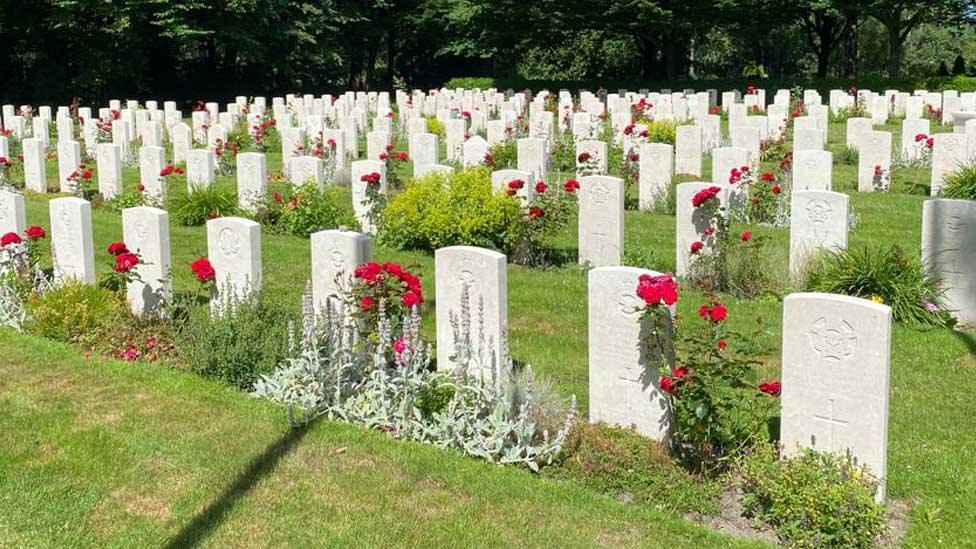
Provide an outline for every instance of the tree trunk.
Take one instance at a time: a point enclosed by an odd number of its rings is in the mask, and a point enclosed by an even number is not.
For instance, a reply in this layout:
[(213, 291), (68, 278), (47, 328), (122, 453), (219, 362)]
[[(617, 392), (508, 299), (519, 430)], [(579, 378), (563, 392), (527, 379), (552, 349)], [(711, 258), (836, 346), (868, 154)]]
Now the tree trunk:
[(889, 37), (889, 54), (887, 70), (889, 78), (894, 79), (899, 78), (903, 54), (903, 42), (900, 25), (893, 22), (887, 25)]
[(817, 50), (817, 78), (826, 78), (828, 72), (831, 52), (833, 48), (827, 46), (821, 37), (821, 43)]
[(849, 15), (847, 18), (846, 29), (844, 39), (844, 56), (841, 73), (844, 78), (854, 78), (857, 73), (857, 67), (859, 54), (858, 49), (858, 28), (859, 24), (857, 16)]

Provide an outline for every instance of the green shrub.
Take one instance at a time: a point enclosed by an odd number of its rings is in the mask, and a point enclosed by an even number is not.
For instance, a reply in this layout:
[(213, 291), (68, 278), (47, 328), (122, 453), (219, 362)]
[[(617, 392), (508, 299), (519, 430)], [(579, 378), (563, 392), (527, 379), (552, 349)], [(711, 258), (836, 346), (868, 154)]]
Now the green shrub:
[(404, 191), (391, 199), (382, 216), (381, 240), (400, 249), (416, 249), (432, 251), (442, 247), (462, 244), (496, 249), (508, 254), (523, 237), (525, 228), (521, 222), (522, 210), (518, 199), (493, 191), (488, 168), (478, 167), (451, 174), (433, 173), (409, 184)]
[(885, 514), (883, 506), (875, 502), (874, 493), (877, 484), (867, 471), (855, 465), (850, 457), (819, 453), (809, 449), (794, 459), (779, 459), (777, 448), (770, 444), (758, 446), (751, 455), (742, 459), (739, 469), (744, 495), (744, 506), (746, 513), (774, 529), (782, 541), (794, 547), (870, 548), (885, 531)]
[(507, 139), (492, 146), (490, 153), (493, 158), (493, 170), (510, 169), (514, 169), (517, 165), (517, 141), (514, 139)]
[(669, 512), (684, 513), (714, 513), (721, 490), (721, 483), (693, 475), (673, 462), (666, 448), (659, 443), (642, 437), (632, 429), (582, 422), (577, 422), (564, 445), (562, 462), (557, 466), (544, 469), (543, 474), (551, 477), (575, 480), (596, 491), (615, 497)]
[(107, 210), (116, 213), (120, 213), (125, 209), (142, 206), (146, 206), (146, 199), (144, 193), (133, 188), (121, 193), (110, 200), (102, 202), (102, 207)]
[(351, 210), (343, 207), (343, 194), (339, 188), (330, 186), (322, 190), (313, 184), (307, 184), (297, 188), (292, 196), (283, 199), (284, 204), (276, 221), (278, 229), (282, 232), (298, 236), (306, 237), (315, 232), (325, 229), (332, 229), (341, 226), (356, 228), (358, 224)]
[(854, 166), (858, 165), (859, 159), (859, 154), (856, 148), (850, 146), (845, 146), (838, 155), (837, 162), (844, 165), (850, 165)]
[(236, 215), (239, 211), (235, 192), (213, 186), (190, 189), (187, 194), (174, 197), (170, 208), (176, 221), (184, 226), (197, 226), (204, 225), (209, 219)]
[(428, 132), (437, 135), (442, 143), (446, 136), (446, 130), (444, 124), (439, 120), (435, 117), (426, 117), (427, 123)]
[(943, 325), (952, 321), (947, 312), (942, 311), (943, 304), (942, 293), (938, 287), (938, 280), (926, 272), (918, 258), (908, 257), (898, 245), (873, 247), (866, 246), (851, 250), (823, 253), (811, 259), (806, 287), (810, 290), (829, 293), (841, 294), (870, 299), (889, 305), (892, 309), (894, 318), (899, 321), (927, 325)]
[(470, 89), (486, 89), (496, 87), (496, 80), (491, 77), (455, 77), (447, 81), (444, 86), (451, 89), (459, 88)]
[(189, 369), (203, 376), (214, 378), (243, 389), (249, 389), (260, 375), (271, 373), (288, 355), (288, 325), (293, 316), (286, 308), (273, 305), (259, 293), (237, 303), (232, 314), (212, 315), (209, 307), (200, 307), (193, 311), (181, 332), (178, 345)]
[(28, 302), (30, 318), (25, 328), (29, 333), (63, 342), (90, 345), (94, 343), (100, 329), (111, 323), (118, 315), (122, 305), (117, 294), (97, 286), (74, 282), (68, 282), (57, 287)]
[(962, 166), (956, 171), (950, 173), (945, 176), (944, 184), (940, 191), (940, 195), (947, 198), (972, 200), (976, 200), (976, 164), (967, 164)]
[(664, 143), (674, 145), (676, 140), (676, 131), (678, 122), (670, 120), (657, 120), (641, 119), (638, 123), (647, 126), (648, 134), (647, 142), (656, 143)]

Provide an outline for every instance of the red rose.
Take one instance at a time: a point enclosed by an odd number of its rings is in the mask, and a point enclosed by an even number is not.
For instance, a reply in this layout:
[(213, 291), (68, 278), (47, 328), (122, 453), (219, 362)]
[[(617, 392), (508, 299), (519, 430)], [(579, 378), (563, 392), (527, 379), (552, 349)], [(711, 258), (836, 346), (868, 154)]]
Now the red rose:
[(328, 139), (327, 142), (328, 146), (332, 149), (334, 150), (336, 147), (336, 142), (332, 139)]
[(494, 159), (492, 154), (488, 153), (486, 153), (483, 160), (486, 165), (493, 165), (494, 163)]
[(673, 377), (679, 380), (682, 380), (690, 375), (690, 370), (686, 367), (681, 366), (671, 371)]
[(387, 153), (380, 153), (378, 157), (380, 159), (378, 160), (384, 161), (388, 159), (388, 157)]
[(629, 124), (624, 128), (623, 133), (625, 135), (631, 135), (635, 127), (635, 125), (633, 124)]
[(702, 206), (710, 199), (716, 196), (721, 190), (721, 188), (717, 186), (712, 186), (710, 187), (699, 191), (693, 196), (692, 203), (695, 208)]
[(578, 181), (574, 179), (568, 179), (564, 184), (564, 191), (568, 193), (572, 193), (576, 191), (581, 187)]
[(584, 163), (590, 160), (591, 156), (589, 152), (584, 152), (579, 154), (578, 158), (578, 162), (580, 163)]
[(719, 350), (723, 350), (727, 348), (727, 343), (723, 340), (719, 340), (717, 343), (717, 347)]
[(167, 176), (171, 174), (172, 174), (175, 168), (172, 164), (166, 166), (162, 171), (161, 169), (160, 176), (163, 177)]
[(385, 147), (385, 151), (388, 152), (392, 152), (394, 149), (394, 145), (390, 144), (387, 144)]
[(661, 390), (672, 395), (676, 388), (676, 379), (666, 376), (661, 376), (659, 380), (659, 385)]
[(931, 149), (934, 145), (934, 138), (928, 138), (926, 141), (926, 147)]
[(91, 179), (93, 175), (91, 170), (85, 170), (82, 175), (82, 178), (86, 180), (90, 180)]
[(404, 271), (400, 265), (396, 263), (391, 262), (383, 265), (382, 268), (383, 270), (392, 276), (398, 278), (402, 277)]
[(698, 241), (691, 243), (690, 251), (692, 254), (696, 254), (700, 252), (704, 247), (703, 243), (699, 241)]
[(203, 283), (216, 281), (216, 272), (210, 261), (206, 258), (200, 258), (191, 263), (191, 268), (194, 273), (197, 280)]
[(368, 174), (361, 175), (361, 181), (366, 183), (369, 185), (380, 185), (381, 181), (381, 174), (377, 172), (373, 172)]
[(134, 254), (126, 252), (127, 253), (122, 253), (116, 256), (115, 266), (114, 268), (115, 272), (122, 273), (128, 272), (133, 268), (139, 264), (139, 257)]
[(782, 189), (780, 185), (776, 184), (771, 187), (771, 191), (775, 194), (777, 195), (781, 193)]
[(666, 274), (657, 276), (645, 275), (641, 275), (638, 282), (637, 295), (649, 305), (654, 305), (662, 302), (668, 306), (674, 305), (678, 298), (677, 283), (671, 275)]
[(744, 230), (741, 236), (741, 240), (745, 242), (747, 242), (751, 239), (752, 235), (750, 231), (748, 230)]
[(19, 244), (23, 242), (23, 241), (19, 235), (13, 232), (9, 232), (0, 237), (0, 247), (5, 247), (12, 244)]
[(543, 194), (547, 191), (548, 187), (546, 183), (544, 181), (540, 181), (536, 183), (535, 188), (535, 192), (538, 194)]
[(782, 385), (779, 380), (772, 380), (774, 381), (769, 381), (759, 384), (758, 388), (760, 392), (776, 397), (780, 396), (781, 392)]
[(398, 155), (398, 160), (404, 162), (408, 160), (408, 154), (405, 152), (400, 152)]
[(699, 309), (699, 316), (702, 318), (707, 318), (709, 315), (711, 309), (707, 306), (709, 305), (702, 305)]
[(421, 303), (421, 296), (416, 293), (412, 290), (408, 290), (403, 294), (402, 299), (403, 304), (407, 307), (412, 309), (412, 308)]
[(924, 133), (920, 133), (915, 136), (915, 142), (919, 142), (927, 140), (928, 136)]
[(137, 190), (140, 192), (144, 192), (145, 190), (145, 186), (141, 184), (137, 185)]
[(371, 308), (374, 304), (374, 300), (370, 297), (366, 296), (361, 299), (359, 303), (360, 308), (365, 311)]
[(393, 349), (396, 354), (401, 354), (407, 349), (407, 345), (402, 337), (395, 340), (393, 345)]
[(124, 253), (128, 253), (129, 251), (126, 246), (124, 242), (114, 242), (108, 246), (107, 251), (110, 255), (118, 256)]
[(715, 305), (710, 309), (709, 313), (709, 317), (712, 321), (717, 322), (721, 322), (725, 320), (727, 316), (727, 310), (725, 306), (721, 303), (715, 303)]
[(639, 161), (639, 154), (637, 153), (632, 153), (629, 158), (631, 162), (635, 162)]
[(775, 180), (775, 175), (771, 172), (764, 172), (761, 176), (762, 181), (769, 182), (771, 182)]
[(543, 218), (544, 212), (541, 208), (533, 207), (528, 210), (528, 214), (531, 218), (536, 219)]
[(26, 236), (31, 240), (41, 239), (46, 237), (46, 233), (45, 229), (39, 226), (30, 226), (26, 231)]
[(376, 263), (370, 262), (371, 263), (366, 263), (359, 266), (354, 270), (354, 277), (370, 282), (376, 279), (380, 275), (383, 270), (382, 266)]
[(273, 195), (273, 200), (281, 204), (285, 204), (283, 198), (280, 193), (276, 192)]

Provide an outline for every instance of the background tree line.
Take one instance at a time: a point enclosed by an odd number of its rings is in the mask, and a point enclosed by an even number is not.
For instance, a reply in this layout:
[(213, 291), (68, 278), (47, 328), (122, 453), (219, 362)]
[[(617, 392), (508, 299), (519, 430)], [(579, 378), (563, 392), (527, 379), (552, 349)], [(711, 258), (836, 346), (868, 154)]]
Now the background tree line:
[(972, 28), (973, 1), (963, 0), (350, 0), (0, 0), (0, 42), (5, 60), (0, 65), (3, 101), (64, 101), (75, 96), (87, 101), (118, 97), (170, 97), (178, 99), (348, 89), (387, 89), (399, 82), (414, 86), (434, 86), (454, 76), (485, 76), (598, 83), (602, 80), (817, 76), (854, 77), (910, 74), (921, 77), (947, 71), (965, 72), (965, 61), (976, 62), (976, 31)]

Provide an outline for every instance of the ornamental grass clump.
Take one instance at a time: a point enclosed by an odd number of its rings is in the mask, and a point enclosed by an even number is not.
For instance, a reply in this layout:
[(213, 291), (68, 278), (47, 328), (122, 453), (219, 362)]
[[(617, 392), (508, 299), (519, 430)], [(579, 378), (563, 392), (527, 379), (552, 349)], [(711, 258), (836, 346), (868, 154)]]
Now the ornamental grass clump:
[(952, 325), (952, 317), (945, 308), (943, 294), (939, 287), (939, 279), (927, 272), (919, 259), (909, 256), (897, 245), (883, 246), (864, 246), (848, 250), (826, 251), (811, 259), (806, 285), (809, 290), (858, 297), (889, 305), (896, 320), (907, 323), (923, 325)]
[(976, 200), (976, 164), (965, 164), (945, 176), (944, 184), (939, 193), (942, 197), (955, 199)]

